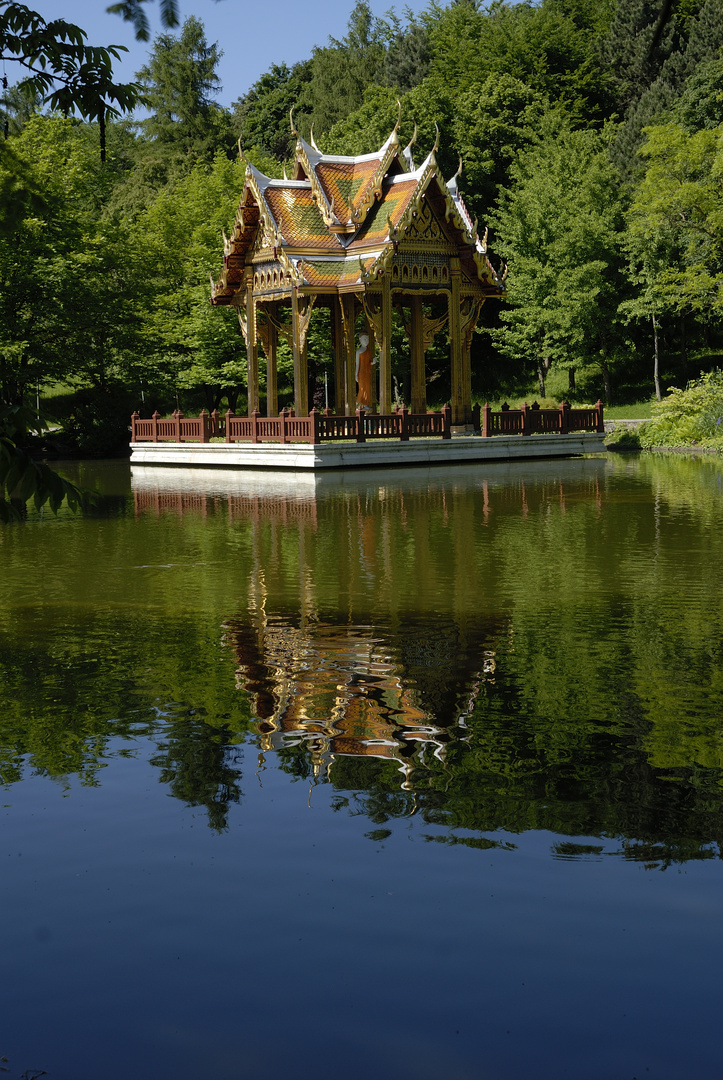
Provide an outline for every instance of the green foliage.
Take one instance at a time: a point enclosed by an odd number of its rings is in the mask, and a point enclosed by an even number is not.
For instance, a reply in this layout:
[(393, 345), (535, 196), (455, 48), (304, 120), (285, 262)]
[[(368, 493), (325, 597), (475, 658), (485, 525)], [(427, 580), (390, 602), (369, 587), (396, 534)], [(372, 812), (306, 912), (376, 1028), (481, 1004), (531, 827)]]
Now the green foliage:
[(220, 88), (216, 67), (222, 54), (216, 44), (208, 45), (202, 22), (192, 16), (185, 20), (179, 37), (164, 33), (156, 38), (149, 62), (137, 73), (150, 116), (141, 122), (141, 128), (157, 155), (180, 163), (212, 159), (221, 148), (233, 154), (234, 144), (228, 114), (216, 105), (213, 98)]
[(0, 399), (9, 404), (20, 404), (29, 387), (63, 378), (75, 385), (93, 386), (105, 393), (116, 382), (132, 382), (143, 363), (142, 314), (145, 292), (145, 270), (139, 248), (129, 243), (128, 227), (122, 224), (110, 229), (100, 223), (100, 203), (106, 180), (82, 126), (58, 117), (34, 117), (12, 142), (12, 155), (33, 178), (35, 198), (28, 194), (0, 241)]
[(231, 228), (243, 179), (242, 166), (219, 153), (210, 167), (198, 163), (187, 176), (166, 187), (138, 218), (133, 231), (132, 245), (142, 252), (149, 270), (146, 282), (150, 295), (144, 323), (151, 371), (149, 379), (163, 382), (177, 389), (203, 388), (209, 410), (220, 406), (222, 394), (231, 392), (235, 400), (245, 379), (245, 351), (234, 311), (212, 309), (209, 302), (209, 276), (218, 270), (223, 231)]
[(618, 451), (633, 451), (641, 449), (641, 445), (640, 434), (636, 429), (625, 424), (616, 424), (612, 432), (607, 435), (605, 439), (605, 444), (608, 449)]
[(252, 150), (282, 162), (292, 156), (295, 143), (289, 119), (291, 109), (295, 109), (295, 123), (306, 127), (309, 110), (304, 104), (312, 76), (312, 61), (305, 61), (290, 68), (285, 64), (275, 65), (254, 84), (244, 96), (233, 104), (233, 123), (245, 153)]
[(683, 390), (671, 386), (668, 397), (653, 405), (653, 419), (641, 428), (641, 442), (643, 446), (666, 446), (673, 447), (698, 445), (723, 450), (723, 372), (716, 370), (703, 374)]
[(522, 154), (510, 170), (515, 185), (501, 195), (499, 212), (493, 217), (500, 234), (499, 248), (509, 264), (508, 309), (501, 314), (502, 328), (493, 334), (503, 352), (525, 360), (529, 369), (537, 371), (541, 396), (545, 394), (545, 380), (552, 363), (569, 367), (597, 365), (607, 382), (615, 347), (614, 329), (621, 279), (621, 262), (618, 247), (622, 208), (616, 192), (616, 175), (608, 160), (604, 140), (593, 132), (573, 131), (555, 115), (548, 116), (535, 146)]
[(89, 495), (55, 472), (43, 462), (35, 460), (27, 448), (20, 444), (27, 440), (29, 432), (41, 432), (47, 425), (36, 414), (19, 406), (0, 406), (0, 523), (21, 520), (24, 514), (27, 502), (32, 499), (35, 509), (48, 505), (55, 514), (64, 502), (72, 511), (89, 503)]
[(637, 187), (629, 215), (628, 244), (648, 291), (648, 306), (655, 304), (675, 310), (692, 310), (716, 317), (723, 313), (723, 194), (721, 190), (723, 171), (723, 125), (689, 134), (679, 125), (670, 124), (649, 128), (642, 153), (648, 164), (643, 178)]
[[(138, 40), (145, 41), (149, 40), (150, 32), (150, 26), (143, 5), (154, 0), (120, 0), (105, 9), (110, 13), (119, 14), (124, 20), (132, 23)], [(159, 0), (161, 20), (164, 26), (172, 28), (178, 25), (178, 0)]]
[(354, 110), (362, 103), (364, 91), (367, 86), (382, 79), (387, 47), (390, 40), (391, 30), (389, 24), (375, 17), (367, 0), (358, 0), (350, 15), (345, 37), (341, 41), (330, 38), (328, 46), (314, 49), (312, 59), (312, 78), (309, 89), (309, 103), (311, 107), (311, 120), (318, 132), (327, 130)]
[(31, 95), (40, 95), (50, 107), (67, 115), (74, 112), (87, 119), (100, 121), (101, 159), (105, 156), (104, 130), (106, 118), (130, 111), (138, 101), (138, 86), (134, 84), (116, 84), (113, 80), (112, 63), (120, 58), (121, 47), (98, 48), (87, 45), (85, 32), (77, 26), (62, 20), (45, 21), (40, 15), (21, 4), (5, 0), (0, 6), (0, 51), (3, 57), (15, 59), (30, 72), (24, 81), (24, 90)]

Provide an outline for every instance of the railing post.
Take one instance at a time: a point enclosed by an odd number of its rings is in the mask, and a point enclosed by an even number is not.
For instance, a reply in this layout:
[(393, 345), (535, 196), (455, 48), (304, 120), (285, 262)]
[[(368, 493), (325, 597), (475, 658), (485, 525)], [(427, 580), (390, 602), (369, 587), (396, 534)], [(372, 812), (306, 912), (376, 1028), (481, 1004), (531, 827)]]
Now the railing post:
[(599, 433), (604, 433), (604, 408), (602, 400), (598, 399), (595, 407), (597, 415), (597, 422), (596, 431)]
[(207, 411), (204, 407), (199, 415), (199, 423), (201, 439), (202, 443), (207, 443), (209, 440), (209, 415)]
[(480, 432), (481, 428), (480, 415), (481, 411), (481, 407), (479, 403), (475, 403), (472, 408), (472, 414), (473, 426), (476, 433)]
[(152, 431), (152, 441), (158, 443), (158, 420), (160, 419), (160, 415), (156, 409), (153, 414), (151, 419), (153, 424)]
[(258, 422), (259, 410), (256, 408), (254, 408), (251, 413), (252, 427), (252, 443), (257, 445), (258, 441)]
[(521, 414), (521, 423), (522, 429), (521, 434), (525, 436), (530, 434), (529, 415), (530, 407), (526, 401), (522, 405), (520, 410)]
[(565, 434), (569, 433), (569, 416), (570, 404), (562, 400), (559, 406), (560, 419), (559, 420), (559, 434)]
[(175, 423), (175, 431), (176, 441), (180, 443), (181, 441), (181, 420), (183, 417), (183, 415), (179, 409), (176, 409), (172, 415)]
[(232, 428), (231, 421), (233, 417), (232, 411), (229, 407), (225, 414), (225, 422), (226, 426), (225, 437), (225, 441), (228, 443), (232, 442)]
[(210, 431), (211, 437), (218, 437), (220, 430), (220, 415), (218, 409), (216, 408), (210, 413)]
[(310, 426), (310, 437), (312, 444), (317, 445), (320, 441), (319, 426), (320, 428), (320, 417), (318, 411), (313, 406), (309, 414)]
[(280, 431), (282, 444), (287, 444), (287, 429), (286, 420), (287, 414), (286, 409), (284, 406), (280, 412), (279, 416), (280, 422)]
[(131, 442), (136, 442), (136, 423), (140, 418), (139, 414), (136, 409), (131, 415), (131, 430), (132, 428)]
[(482, 410), (482, 419), (481, 436), (485, 438), (491, 437), (492, 431), (492, 410), (490, 404), (486, 402)]
[(356, 441), (359, 443), (363, 443), (366, 441), (364, 425), (364, 406), (359, 406), (356, 411), (357, 431), (357, 436)]
[(451, 439), (451, 404), (447, 403), (442, 407), (443, 428), (442, 439)]

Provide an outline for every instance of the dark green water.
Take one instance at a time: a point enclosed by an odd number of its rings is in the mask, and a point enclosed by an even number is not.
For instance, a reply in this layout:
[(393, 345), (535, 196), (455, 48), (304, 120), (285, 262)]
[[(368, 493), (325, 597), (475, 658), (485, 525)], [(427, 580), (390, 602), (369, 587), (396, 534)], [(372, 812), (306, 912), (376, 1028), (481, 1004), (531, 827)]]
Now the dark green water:
[(723, 464), (717, 459), (649, 456), (313, 478), (139, 469), (116, 463), (71, 467), (72, 477), (105, 493), (92, 516), (37, 517), (0, 531), (0, 1046), (10, 1078), (43, 1069), (51, 1080), (260, 1077), (575, 1078), (719, 1077), (720, 970), (723, 959)]

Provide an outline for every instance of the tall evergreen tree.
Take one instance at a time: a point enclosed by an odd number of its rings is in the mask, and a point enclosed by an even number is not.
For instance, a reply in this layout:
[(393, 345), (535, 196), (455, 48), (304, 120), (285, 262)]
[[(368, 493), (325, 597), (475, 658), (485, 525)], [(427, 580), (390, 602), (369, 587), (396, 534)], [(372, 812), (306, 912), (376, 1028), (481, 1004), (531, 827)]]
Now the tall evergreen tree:
[(188, 161), (191, 165), (200, 159), (210, 161), (220, 148), (232, 152), (234, 142), (228, 114), (215, 103), (214, 98), (222, 87), (216, 69), (222, 54), (217, 44), (208, 44), (203, 24), (192, 15), (184, 22), (180, 35), (163, 34), (156, 38), (149, 62), (137, 75), (151, 116), (141, 122), (142, 133), (167, 157)]

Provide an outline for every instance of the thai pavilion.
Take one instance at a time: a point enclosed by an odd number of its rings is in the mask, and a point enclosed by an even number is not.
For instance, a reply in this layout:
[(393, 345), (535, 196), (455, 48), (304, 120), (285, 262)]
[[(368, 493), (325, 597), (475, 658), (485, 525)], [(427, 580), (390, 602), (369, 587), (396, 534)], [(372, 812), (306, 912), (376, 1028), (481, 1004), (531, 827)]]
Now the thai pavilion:
[(281, 334), (293, 352), (295, 414), (309, 413), (309, 386), (306, 345), (312, 311), (326, 305), (330, 310), (335, 366), (336, 413), (352, 416), (357, 406), (357, 320), (377, 345), (379, 360), (368, 405), (386, 415), (392, 411), (392, 307), (401, 314), (410, 344), (411, 413), (426, 412), (425, 354), (436, 333), (447, 326), (450, 345), (452, 425), (462, 429), (471, 424), (471, 339), (485, 299), (504, 296), (504, 279), (494, 271), (486, 253), (486, 235), (481, 241), (458, 190), (457, 175), (446, 183), (440, 175), (434, 148), (420, 167), (415, 170), (410, 146), (401, 149), (397, 125), (378, 152), (354, 157), (327, 155), (297, 135), (297, 140), (293, 179), (269, 179), (246, 160), (245, 184), (231, 237), (225, 239), (224, 266), (220, 279), (212, 286), (212, 304), (235, 306), (248, 351), (248, 415), (259, 407), (259, 342), (265, 355), (267, 416), (277, 415), (277, 343)]

